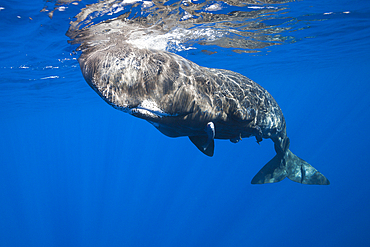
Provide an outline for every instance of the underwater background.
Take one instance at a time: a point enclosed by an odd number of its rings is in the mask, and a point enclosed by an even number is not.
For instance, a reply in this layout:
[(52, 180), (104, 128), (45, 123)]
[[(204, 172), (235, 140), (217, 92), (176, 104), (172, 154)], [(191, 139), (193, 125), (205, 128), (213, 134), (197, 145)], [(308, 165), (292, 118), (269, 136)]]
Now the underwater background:
[[(93, 9), (99, 1), (21, 1), (1, 0), (0, 8), (0, 246), (370, 246), (370, 169), (369, 134), (370, 112), (370, 2), (365, 0), (293, 1), (106, 1)], [(215, 157), (206, 157), (186, 138), (170, 138), (163, 135), (147, 122), (116, 110), (104, 102), (85, 82), (78, 64), (79, 48), (66, 34), (72, 22), (80, 24), (79, 28), (88, 28), (101, 22), (122, 15), (133, 21), (149, 20), (145, 25), (160, 25), (166, 35), (165, 48), (203, 66), (233, 70), (247, 76), (267, 89), (280, 105), (286, 119), (291, 151), (323, 173), (332, 183), (328, 186), (313, 186), (296, 183), (286, 179), (276, 184), (250, 185), (251, 179), (275, 154), (272, 140), (265, 140), (258, 145), (253, 137), (235, 144), (224, 140), (215, 140)], [(79, 19), (74, 16), (92, 9), (85, 19)]]

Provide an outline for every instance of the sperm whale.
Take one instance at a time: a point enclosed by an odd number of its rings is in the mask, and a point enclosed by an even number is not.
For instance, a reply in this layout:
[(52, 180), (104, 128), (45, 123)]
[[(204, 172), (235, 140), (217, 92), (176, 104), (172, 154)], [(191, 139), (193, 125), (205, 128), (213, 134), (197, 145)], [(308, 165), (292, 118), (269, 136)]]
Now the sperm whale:
[[(243, 138), (254, 137), (258, 143), (265, 139), (271, 139), (274, 143), (276, 154), (255, 176), (252, 180), (252, 184), (259, 184), (279, 182), (287, 177), (293, 181), (304, 184), (328, 185), (329, 181), (326, 177), (305, 161), (298, 157), (290, 151), (290, 140), (287, 136), (285, 119), (280, 108), (272, 96), (261, 86), (247, 77), (233, 71), (203, 67), (196, 64), (174, 53), (163, 50), (157, 50), (137, 44), (130, 39), (135, 34), (140, 33), (156, 32), (138, 24), (129, 23), (122, 20), (115, 20), (120, 25), (108, 23), (99, 26), (100, 30), (107, 30), (108, 34), (112, 28), (119, 29), (119, 36), (116, 31), (108, 35), (103, 42), (97, 42), (93, 44), (86, 42), (83, 46), (79, 62), (83, 76), (87, 82), (96, 93), (109, 104), (117, 109), (147, 121), (165, 135), (171, 137), (188, 136), (190, 140), (200, 151), (209, 156), (213, 156), (215, 144), (213, 139), (228, 139), (235, 144)], [(93, 37), (95, 32), (92, 25), (89, 30), (84, 30), (79, 35), (88, 41)]]

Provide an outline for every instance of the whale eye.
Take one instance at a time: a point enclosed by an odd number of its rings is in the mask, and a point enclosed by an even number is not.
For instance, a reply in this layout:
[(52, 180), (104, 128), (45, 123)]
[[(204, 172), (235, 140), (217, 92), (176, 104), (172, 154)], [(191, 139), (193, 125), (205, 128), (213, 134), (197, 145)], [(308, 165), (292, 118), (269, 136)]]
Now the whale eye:
[(252, 120), (253, 119), (256, 117), (256, 112), (254, 108), (249, 108), (248, 110), (247, 108), (248, 115), (248, 119)]

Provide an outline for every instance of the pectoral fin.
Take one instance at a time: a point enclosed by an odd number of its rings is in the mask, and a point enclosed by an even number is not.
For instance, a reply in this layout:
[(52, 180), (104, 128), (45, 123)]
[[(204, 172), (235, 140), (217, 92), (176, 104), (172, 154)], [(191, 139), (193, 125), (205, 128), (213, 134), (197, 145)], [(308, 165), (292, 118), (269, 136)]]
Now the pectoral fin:
[(206, 125), (205, 130), (206, 136), (189, 136), (189, 138), (196, 147), (205, 154), (209, 156), (213, 156), (214, 152), (214, 144), (215, 130), (214, 123), (212, 122), (210, 122)]
[(207, 136), (189, 136), (189, 138), (194, 145), (202, 152), (208, 156), (212, 157), (214, 153), (214, 140), (212, 139), (210, 143)]

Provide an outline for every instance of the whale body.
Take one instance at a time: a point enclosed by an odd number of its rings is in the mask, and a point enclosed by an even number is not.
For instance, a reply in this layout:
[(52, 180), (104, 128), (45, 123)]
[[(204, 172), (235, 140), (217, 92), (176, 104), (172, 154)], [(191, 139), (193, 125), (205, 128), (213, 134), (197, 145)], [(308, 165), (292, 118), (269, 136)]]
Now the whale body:
[(276, 156), (263, 167), (252, 180), (252, 184), (258, 184), (279, 182), (286, 177), (296, 182), (304, 184), (314, 184), (325, 185), (329, 184), (328, 179), (309, 164), (292, 153), (289, 148), (290, 141), (287, 136), (285, 119), (280, 108), (272, 96), (262, 87), (250, 79), (238, 73), (227, 70), (202, 67), (176, 54), (166, 51), (140, 47), (124, 39), (111, 37), (102, 45), (88, 46), (84, 48), (79, 60), (80, 67), (86, 81), (106, 102), (115, 108), (147, 121), (157, 128), (163, 134), (170, 137), (188, 136), (200, 151), (209, 156), (214, 155), (214, 139), (228, 139), (235, 143), (243, 138), (255, 137), (258, 143), (264, 139), (271, 139), (274, 143)]

